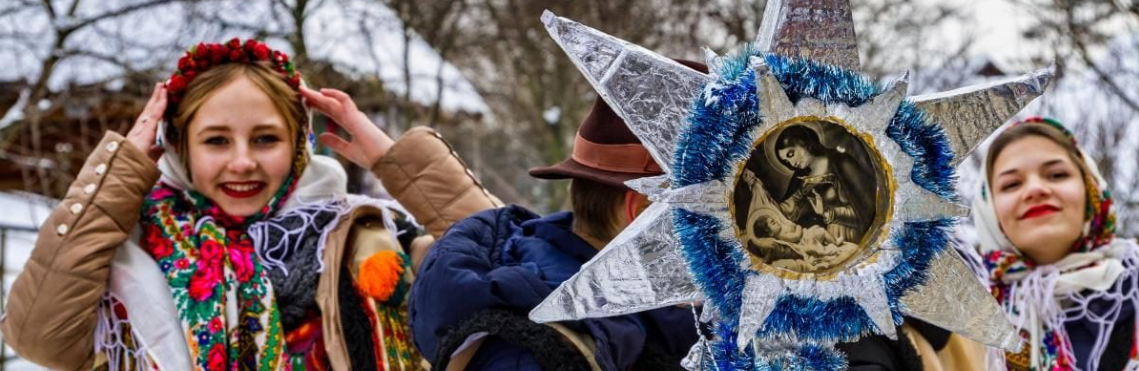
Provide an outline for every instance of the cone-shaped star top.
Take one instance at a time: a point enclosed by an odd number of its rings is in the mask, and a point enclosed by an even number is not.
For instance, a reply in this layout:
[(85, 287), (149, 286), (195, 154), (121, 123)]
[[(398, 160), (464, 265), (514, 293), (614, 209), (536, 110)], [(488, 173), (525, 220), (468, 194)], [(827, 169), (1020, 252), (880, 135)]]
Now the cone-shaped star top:
[(856, 71), (860, 70), (860, 62), (854, 30), (850, 3), (846, 0), (772, 0), (767, 2), (764, 18), (756, 41), (760, 50), (789, 57), (808, 59)]

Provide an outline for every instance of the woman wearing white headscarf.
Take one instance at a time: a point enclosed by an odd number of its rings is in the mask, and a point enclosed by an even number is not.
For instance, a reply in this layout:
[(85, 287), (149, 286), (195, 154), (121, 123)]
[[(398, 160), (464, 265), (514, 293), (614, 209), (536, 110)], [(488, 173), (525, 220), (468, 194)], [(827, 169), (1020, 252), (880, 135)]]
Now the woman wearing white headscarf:
[(1114, 237), (1115, 221), (1111, 195), (1095, 164), (1077, 145), (1070, 132), (1053, 119), (1031, 118), (1010, 127), (994, 140), (984, 162), (983, 182), (973, 204), (979, 244), (994, 294), (1027, 343), (1021, 353), (1004, 353), (1005, 366), (1011, 370), (1118, 370), (1137, 368), (1135, 307), (1139, 301), (1136, 241)]

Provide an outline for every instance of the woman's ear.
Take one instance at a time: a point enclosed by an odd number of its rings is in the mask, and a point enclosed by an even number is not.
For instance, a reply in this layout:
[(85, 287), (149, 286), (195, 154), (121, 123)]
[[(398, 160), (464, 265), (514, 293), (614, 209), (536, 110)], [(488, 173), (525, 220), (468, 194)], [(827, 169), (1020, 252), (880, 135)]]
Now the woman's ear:
[(625, 226), (632, 223), (635, 218), (647, 208), (651, 203), (648, 198), (644, 195), (630, 189), (627, 189), (625, 195), (624, 208), (625, 222)]

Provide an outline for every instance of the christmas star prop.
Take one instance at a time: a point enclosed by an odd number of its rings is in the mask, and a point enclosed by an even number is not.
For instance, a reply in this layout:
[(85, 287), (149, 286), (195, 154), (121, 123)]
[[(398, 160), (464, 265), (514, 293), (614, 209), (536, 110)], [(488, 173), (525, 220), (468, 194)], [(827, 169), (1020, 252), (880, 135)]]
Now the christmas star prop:
[[(577, 273), (529, 314), (538, 323), (629, 314), (677, 304), (703, 302), (702, 321), (714, 324), (714, 335), (694, 346), (684, 364), (691, 369), (713, 370), (758, 369), (844, 369), (847, 362), (833, 347), (875, 333), (893, 338), (905, 317), (916, 318), (992, 346), (1013, 350), (1019, 348), (1019, 337), (999, 307), (950, 245), (949, 228), (969, 210), (956, 202), (954, 168), (972, 149), (1044, 90), (1052, 76), (1046, 69), (1004, 81), (907, 99), (908, 74), (903, 74), (883, 89), (861, 74), (848, 1), (777, 0), (769, 1), (757, 41), (723, 57), (706, 50), (709, 74), (698, 72), (644, 48), (548, 12), (542, 16), (545, 27), (605, 101), (623, 118), (666, 174), (627, 182), (631, 188), (649, 196), (653, 204)], [(835, 208), (815, 211), (827, 220), (802, 233), (828, 236), (811, 246), (804, 237), (797, 243), (774, 243), (800, 259), (776, 260), (748, 245), (758, 239), (747, 214), (766, 212), (777, 218), (787, 203), (766, 195), (774, 169), (798, 171), (779, 134), (792, 127), (808, 128), (833, 144), (850, 137), (830, 152), (832, 164), (843, 158), (862, 158), (863, 177), (835, 180), (835, 174), (790, 175), (813, 187), (806, 199), (852, 204), (853, 197), (867, 197), (866, 210), (854, 208), (857, 213), (874, 216), (863, 234), (840, 226)], [(852, 182), (870, 183), (868, 194), (851, 194)], [(845, 241), (834, 237), (850, 230), (859, 238)], [(813, 255), (847, 246), (844, 254)]]

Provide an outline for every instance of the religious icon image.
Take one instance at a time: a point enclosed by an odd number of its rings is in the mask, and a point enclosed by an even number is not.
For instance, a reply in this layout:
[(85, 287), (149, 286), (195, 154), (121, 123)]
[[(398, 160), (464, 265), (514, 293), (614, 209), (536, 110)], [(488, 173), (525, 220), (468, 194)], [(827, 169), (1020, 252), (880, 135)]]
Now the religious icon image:
[(865, 181), (865, 175), (877, 173), (865, 144), (838, 124), (820, 121), (793, 124), (785, 127), (758, 143), (751, 153), (737, 180), (735, 191), (736, 225), (744, 248), (760, 263), (799, 272), (816, 272), (825, 271), (849, 261), (868, 240), (877, 213), (875, 200), (879, 199), (875, 183)]

